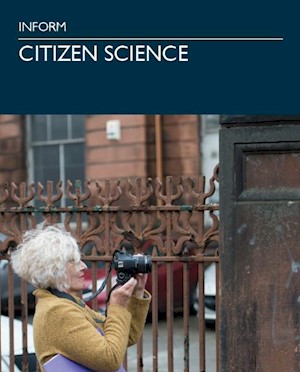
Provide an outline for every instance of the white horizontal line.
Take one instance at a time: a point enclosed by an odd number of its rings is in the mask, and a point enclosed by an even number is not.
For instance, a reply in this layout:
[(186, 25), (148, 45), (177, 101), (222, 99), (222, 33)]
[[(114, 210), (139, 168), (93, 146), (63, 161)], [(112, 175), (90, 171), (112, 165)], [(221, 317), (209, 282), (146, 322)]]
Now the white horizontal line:
[(283, 41), (283, 37), (200, 37), (178, 38), (166, 38), (160, 37), (156, 38), (144, 37), (135, 37), (131, 38), (127, 37), (115, 38), (116, 37), (100, 38), (87, 38), (81, 37), (77, 38), (73, 37), (19, 37), (18, 40), (21, 41)]

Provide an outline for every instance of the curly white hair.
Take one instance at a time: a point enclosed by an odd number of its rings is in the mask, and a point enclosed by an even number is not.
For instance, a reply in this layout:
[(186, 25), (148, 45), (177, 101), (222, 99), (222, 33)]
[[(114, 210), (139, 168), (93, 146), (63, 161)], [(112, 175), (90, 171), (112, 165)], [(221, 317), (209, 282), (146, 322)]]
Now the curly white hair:
[(55, 288), (61, 291), (67, 291), (70, 287), (68, 274), (66, 268), (67, 262), (73, 262), (79, 265), (81, 258), (80, 251), (76, 241), (65, 229), (53, 225), (48, 227), (39, 226), (35, 229), (26, 231), (24, 235), (23, 240), (16, 250), (11, 252), (11, 261), (12, 267), (16, 274), (38, 288)]

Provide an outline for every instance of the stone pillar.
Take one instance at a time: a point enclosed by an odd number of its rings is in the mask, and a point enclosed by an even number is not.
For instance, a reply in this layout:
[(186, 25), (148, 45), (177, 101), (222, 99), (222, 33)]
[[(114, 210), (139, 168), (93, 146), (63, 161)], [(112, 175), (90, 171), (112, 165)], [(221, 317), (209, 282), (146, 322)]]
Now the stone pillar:
[(283, 116), (221, 116), (220, 143), (220, 292), (220, 359), (222, 372), (267, 372), (300, 371), (300, 117)]

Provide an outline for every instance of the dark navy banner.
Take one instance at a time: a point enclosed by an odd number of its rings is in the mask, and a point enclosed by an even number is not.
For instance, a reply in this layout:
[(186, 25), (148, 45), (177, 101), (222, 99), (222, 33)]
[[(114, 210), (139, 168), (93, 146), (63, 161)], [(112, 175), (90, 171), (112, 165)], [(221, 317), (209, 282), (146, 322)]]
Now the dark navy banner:
[(108, 2), (85, 1), (81, 4), (67, 1), (36, 2), (17, 1), (2, 5), (1, 38), (1, 90), (0, 113), (66, 113), (82, 114), (103, 113), (137, 113), (152, 114), (156, 113), (283, 114), (299, 114), (298, 89), (300, 85), (298, 42), (299, 33), (298, 18), (299, 7), (293, 2), (256, 1), (248, 2), (229, 1), (214, 1), (206, 2), (185, 0), (185, 2), (174, 1), (130, 2)]

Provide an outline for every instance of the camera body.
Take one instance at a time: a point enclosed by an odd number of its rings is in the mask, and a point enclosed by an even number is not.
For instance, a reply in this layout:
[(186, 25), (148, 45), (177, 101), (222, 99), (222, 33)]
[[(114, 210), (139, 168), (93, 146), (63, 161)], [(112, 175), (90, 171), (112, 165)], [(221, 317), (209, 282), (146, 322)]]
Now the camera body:
[(114, 256), (113, 266), (116, 271), (117, 275), (117, 280), (116, 280), (118, 284), (122, 285), (128, 281), (132, 277), (136, 274), (141, 273), (146, 273), (151, 272), (152, 264), (151, 256), (147, 255), (133, 255), (123, 252), (117, 251)]

